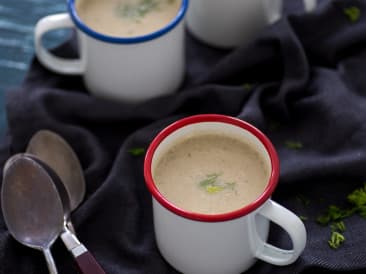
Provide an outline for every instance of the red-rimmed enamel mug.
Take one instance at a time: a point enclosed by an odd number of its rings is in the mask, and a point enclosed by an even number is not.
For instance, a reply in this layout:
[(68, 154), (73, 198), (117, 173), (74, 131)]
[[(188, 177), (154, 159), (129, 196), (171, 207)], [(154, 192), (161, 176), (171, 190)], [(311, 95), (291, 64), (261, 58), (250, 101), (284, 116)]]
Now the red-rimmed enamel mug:
[[(276, 265), (287, 265), (293, 263), (300, 255), (305, 247), (306, 241), (306, 231), (303, 223), (295, 214), (272, 200), (271, 196), (276, 187), (279, 177), (279, 160), (275, 148), (267, 137), (260, 131), (252, 125), (242, 120), (229, 116), (214, 114), (202, 114), (184, 118), (175, 122), (164, 129), (157, 135), (148, 148), (145, 159), (144, 168), (144, 173), (146, 184), (152, 196), (154, 225), (156, 241), (159, 249), (166, 261), (179, 271), (188, 274), (220, 274), (241, 273), (251, 267), (257, 259)], [(175, 205), (160, 192), (153, 178), (153, 172), (158, 160), (173, 146), (186, 137), (203, 132), (215, 134), (220, 133), (249, 142), (263, 158), (270, 171), (269, 179), (263, 192), (252, 202), (236, 210), (218, 214), (205, 214), (188, 211)], [(286, 250), (267, 243), (270, 221), (276, 223), (287, 232), (292, 243), (292, 249)]]

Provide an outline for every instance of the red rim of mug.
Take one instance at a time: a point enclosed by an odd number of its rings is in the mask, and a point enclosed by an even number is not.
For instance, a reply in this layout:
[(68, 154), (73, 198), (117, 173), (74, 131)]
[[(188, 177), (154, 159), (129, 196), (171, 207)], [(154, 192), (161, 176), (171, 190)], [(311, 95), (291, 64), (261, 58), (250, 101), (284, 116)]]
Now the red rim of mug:
[[(144, 163), (144, 176), (147, 187), (154, 198), (164, 207), (170, 211), (180, 216), (193, 220), (207, 222), (220, 222), (235, 219), (244, 216), (258, 208), (268, 200), (276, 187), (279, 177), (279, 161), (277, 153), (271, 141), (258, 129), (252, 125), (240, 119), (229, 116), (217, 114), (200, 114), (187, 117), (179, 120), (171, 124), (162, 130), (153, 140), (147, 150)], [(185, 126), (202, 122), (220, 122), (234, 125), (242, 128), (254, 135), (263, 145), (267, 151), (270, 159), (272, 168), (268, 184), (262, 194), (255, 200), (251, 203), (237, 210), (220, 214), (205, 214), (187, 211), (174, 205), (160, 193), (154, 182), (151, 169), (153, 156), (157, 148), (164, 139), (177, 130)]]

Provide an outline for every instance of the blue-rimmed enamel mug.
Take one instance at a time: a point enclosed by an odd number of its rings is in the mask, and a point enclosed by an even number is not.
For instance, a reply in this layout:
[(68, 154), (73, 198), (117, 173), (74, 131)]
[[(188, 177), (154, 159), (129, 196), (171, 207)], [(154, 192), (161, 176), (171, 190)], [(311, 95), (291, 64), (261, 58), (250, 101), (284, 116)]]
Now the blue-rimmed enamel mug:
[[(86, 87), (92, 95), (108, 99), (129, 102), (139, 102), (162, 95), (172, 93), (178, 89), (183, 79), (185, 70), (184, 41), (184, 19), (188, 6), (188, 0), (178, 0), (180, 5), (173, 19), (162, 27), (146, 34), (134, 36), (115, 36), (98, 32), (83, 22), (78, 13), (77, 6), (78, 0), (68, 0), (68, 13), (49, 15), (39, 20), (35, 27), (35, 47), (36, 55), (40, 62), (51, 71), (62, 74), (75, 75), (82, 75)], [(77, 33), (79, 52), (79, 59), (65, 59), (54, 55), (42, 45), (42, 36), (51, 30), (75, 28)]]
[[(264, 29), (266, 25), (274, 23), (283, 16), (282, 10), (283, 0), (191, 0), (189, 10), (187, 14), (187, 24), (188, 28), (193, 35), (200, 40), (205, 43), (212, 46), (222, 48), (232, 48), (245, 45), (254, 40), (259, 33)], [(304, 6), (306, 11), (312, 11), (316, 6), (317, 0), (303, 0)]]

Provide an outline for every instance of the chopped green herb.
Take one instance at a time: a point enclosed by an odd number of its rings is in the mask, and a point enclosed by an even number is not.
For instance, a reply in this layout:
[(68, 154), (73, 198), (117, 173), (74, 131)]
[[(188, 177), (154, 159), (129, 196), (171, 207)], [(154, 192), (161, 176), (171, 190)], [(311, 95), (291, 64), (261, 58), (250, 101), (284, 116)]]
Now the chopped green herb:
[(331, 237), (328, 243), (331, 248), (336, 249), (340, 247), (343, 243), (345, 240), (345, 236), (340, 233), (336, 231), (334, 231), (331, 233)]
[(366, 206), (366, 183), (364, 183), (364, 186), (360, 188), (355, 190), (347, 196), (347, 200), (352, 204), (357, 207), (361, 207)]
[(350, 203), (351, 207), (343, 208), (333, 205), (329, 206), (326, 213), (318, 217), (316, 220), (319, 224), (326, 225), (330, 224), (330, 228), (332, 233), (331, 238), (328, 243), (331, 248), (337, 248), (345, 241), (345, 237), (341, 233), (347, 230), (343, 219), (348, 217), (356, 213), (362, 217), (366, 218), (366, 183), (364, 183), (363, 187), (357, 189), (350, 193), (347, 197), (348, 202)]
[(215, 185), (208, 185), (207, 184), (206, 189), (207, 192), (213, 194), (211, 193), (216, 193), (221, 191), (225, 188), (224, 187)]
[(128, 150), (129, 153), (134, 156), (140, 156), (145, 154), (145, 148), (139, 147), (135, 148), (132, 148)]
[(352, 215), (353, 211), (354, 210), (346, 209), (342, 209), (334, 205), (330, 205), (328, 208), (327, 212), (323, 215), (319, 216), (316, 220), (319, 224), (326, 225), (327, 225), (331, 222), (338, 221), (351, 215)]
[(322, 216), (318, 216), (316, 219), (317, 223), (318, 223), (325, 226), (326, 224), (327, 226), (330, 221), (330, 217), (327, 215), (320, 215)]
[(202, 187), (205, 187), (215, 184), (215, 183), (217, 179), (220, 175), (221, 174), (210, 174), (206, 175), (206, 178), (204, 180), (200, 181), (199, 185)]
[(361, 13), (361, 12), (360, 8), (355, 6), (350, 6), (352, 7), (345, 8), (343, 11), (344, 13), (352, 23), (356, 22), (360, 19)]
[(301, 194), (296, 197), (297, 201), (304, 205), (304, 206), (308, 206), (310, 204), (310, 200), (303, 195)]
[(347, 200), (354, 206), (353, 210), (358, 213), (361, 217), (366, 218), (366, 183), (364, 183), (364, 186), (360, 188), (355, 190), (347, 196)]
[(361, 217), (366, 218), (366, 206), (363, 206), (358, 208), (358, 213)]
[(347, 209), (342, 209), (334, 205), (330, 205), (332, 206), (329, 206), (329, 210), (328, 213), (332, 221), (337, 221), (350, 216), (353, 212), (353, 210)]
[(276, 121), (272, 121), (274, 120), (270, 121), (269, 122), (269, 128), (270, 130), (275, 131), (279, 129), (281, 125), (280, 122)]
[(308, 217), (301, 215), (299, 216), (300, 220), (304, 221), (308, 220)]
[(253, 84), (248, 83), (244, 83), (242, 86), (245, 91), (249, 91), (252, 90), (253, 86)]
[(235, 191), (235, 187), (236, 183), (235, 182), (225, 183), (219, 180), (219, 176), (223, 175), (220, 173), (212, 173), (214, 174), (210, 174), (206, 175), (206, 178), (199, 182), (199, 186), (203, 188), (208, 193), (212, 194), (220, 192), (226, 189), (230, 190)]
[(301, 142), (291, 141), (286, 141), (285, 144), (286, 147), (292, 149), (297, 150), (303, 148), (303, 144)]
[(139, 0), (141, 1), (135, 4), (120, 4), (120, 5), (117, 10), (118, 14), (123, 17), (135, 20), (137, 20), (143, 17), (148, 13), (155, 9), (155, 10), (159, 8), (159, 1), (155, 0)]
[(346, 231), (346, 227), (343, 221), (338, 221), (340, 222), (332, 223), (330, 227), (331, 227), (331, 231), (333, 232), (337, 231), (338, 232), (342, 232)]

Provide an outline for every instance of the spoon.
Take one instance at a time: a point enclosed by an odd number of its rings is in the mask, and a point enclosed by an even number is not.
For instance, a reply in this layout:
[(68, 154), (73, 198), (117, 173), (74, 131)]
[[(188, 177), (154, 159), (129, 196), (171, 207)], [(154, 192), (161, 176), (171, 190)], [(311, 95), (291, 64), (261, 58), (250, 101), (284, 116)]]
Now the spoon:
[(66, 247), (75, 259), (81, 272), (85, 274), (89, 273), (98, 274), (105, 274), (104, 270), (101, 267), (92, 255), (83, 244), (82, 245), (76, 236), (75, 232), (70, 229), (67, 222), (70, 221), (70, 216), (71, 212), (69, 196), (63, 183), (54, 170), (44, 162), (33, 155), (27, 154), (22, 154), (38, 163), (48, 174), (53, 181), (58, 187), (59, 191), (59, 195), (63, 206), (63, 210), (64, 228), (60, 235), (60, 236)]
[(10, 158), (6, 163), (4, 168), (2, 189), (1, 190), (1, 202), (4, 219), (10, 234), (19, 242), (26, 246), (37, 249), (42, 251), (45, 257), (50, 274), (57, 274), (57, 270), (50, 249), (52, 245), (62, 231), (64, 221), (63, 216), (64, 212), (63, 205), (60, 198), (56, 184), (50, 183), (51, 179), (48, 173), (43, 169), (34, 161), (19, 154)]
[[(78, 240), (75, 235), (75, 231), (70, 217), (71, 215), (71, 211), (75, 210), (82, 201), (85, 195), (85, 181), (79, 160), (71, 146), (59, 135), (49, 130), (41, 130), (32, 136), (26, 150), (27, 153), (33, 155), (43, 163), (44, 168), (51, 169), (50, 175), (56, 181), (60, 178), (66, 189), (68, 197), (70, 201), (70, 206), (64, 204), (64, 212), (68, 230), (66, 230), (61, 234), (61, 238), (68, 249), (76, 259), (81, 251), (85, 253), (81, 259), (85, 260), (86, 265), (90, 260), (89, 264), (101, 269), (94, 258)], [(55, 172), (54, 176), (51, 175)]]
[[(32, 137), (27, 147), (26, 152), (35, 156), (54, 170), (65, 186), (70, 202), (71, 211), (75, 210), (82, 201), (85, 195), (85, 181), (79, 160), (71, 146), (59, 135), (49, 130), (41, 130), (32, 136)], [(72, 232), (76, 232), (70, 218), (68, 218), (67, 223), (69, 228)]]
[[(14, 163), (19, 162), (30, 163), (28, 169), (20, 170), (22, 173), (22, 185), (30, 185), (33, 191), (33, 198), (28, 198), (31, 200), (39, 200), (39, 196), (46, 196), (48, 197), (47, 201), (43, 201), (42, 206), (43, 212), (39, 212), (39, 214), (44, 214), (62, 221), (58, 223), (53, 223), (47, 222), (47, 218), (43, 220), (42, 224), (44, 230), (57, 231), (56, 239), (60, 235), (65, 245), (75, 259), (79, 268), (82, 273), (105, 274), (105, 272), (97, 262), (93, 256), (77, 238), (73, 232), (69, 230), (66, 222), (69, 218), (70, 209), (69, 205), (70, 203), (66, 189), (58, 176), (48, 165), (35, 157), (35, 156), (27, 154), (19, 154), (10, 164), (5, 166), (5, 168), (11, 167)], [(37, 173), (41, 173), (45, 175), (41, 184), (35, 184), (28, 182), (32, 175)], [(63, 209), (60, 211), (55, 211), (51, 209), (57, 207)], [(52, 185), (57, 186), (51, 191), (47, 191)], [(27, 210), (23, 208), (23, 212), (27, 212)]]

